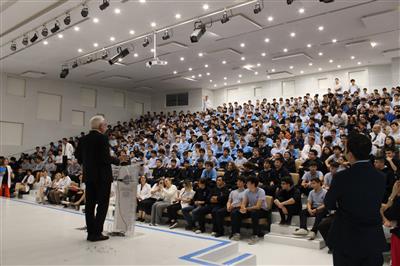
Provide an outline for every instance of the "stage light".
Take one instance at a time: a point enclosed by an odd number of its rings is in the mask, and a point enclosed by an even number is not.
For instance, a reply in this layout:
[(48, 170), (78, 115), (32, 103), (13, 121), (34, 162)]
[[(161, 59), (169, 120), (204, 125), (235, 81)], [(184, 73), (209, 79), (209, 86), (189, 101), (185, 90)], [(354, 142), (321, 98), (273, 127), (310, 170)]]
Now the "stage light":
[(78, 67), (78, 62), (76, 61), (74, 61), (72, 65), (72, 67), (73, 69), (77, 67)]
[(164, 40), (168, 40), (170, 37), (170, 35), (167, 29), (163, 34), (162, 39)]
[(14, 42), (16, 41), (12, 41), (11, 46), (10, 47), (11, 51), (16, 51), (17, 47), (16, 43)]
[(70, 14), (67, 13), (65, 19), (64, 17), (64, 21), (63, 19), (65, 25), (69, 25), (71, 22), (71, 18)]
[(85, 5), (83, 5), (81, 12), (81, 16), (83, 17), (87, 17), (89, 13), (89, 10), (87, 6)]
[(255, 5), (254, 9), (253, 10), (254, 14), (257, 14), (261, 12), (262, 8), (261, 3), (258, 1)]
[(60, 74), (60, 78), (61, 78), (65, 79), (68, 74), (69, 74), (69, 70), (67, 66), (63, 66), (62, 69), (62, 70)]
[(221, 21), (222, 24), (227, 23), (229, 21), (229, 17), (226, 11), (223, 13), (223, 15), (220, 21)]
[(28, 37), (29, 36), (25, 35), (22, 40), (22, 44), (26, 46), (27, 44), (28, 46), (29, 40), (28, 42)]
[(144, 41), (142, 45), (144, 46), (142, 47), (147, 47), (150, 43), (150, 41), (148, 37), (145, 37)]
[(35, 42), (38, 38), (38, 36), (36, 32), (35, 32), (31, 39), (30, 38), (31, 43)]
[(103, 0), (103, 3), (99, 6), (100, 10), (103, 10), (107, 8), (110, 4), (108, 0)]
[(59, 25), (58, 21), (56, 21), (53, 28), (52, 27), (50, 31), (53, 33), (57, 32), (60, 28)]
[(190, 35), (190, 39), (192, 43), (198, 42), (203, 35), (206, 31), (206, 25), (201, 22), (202, 21), (196, 21), (194, 25), (194, 30), (192, 34)]
[(120, 58), (121, 59), (125, 57), (129, 54), (129, 52), (128, 48), (126, 48), (122, 50), (121, 46), (120, 48), (119, 46), (117, 49), (117, 54), (114, 56), (109, 60), (109, 64), (112, 65), (117, 62), (118, 62)]
[(46, 26), (44, 25), (42, 30), (41, 33), (43, 37), (47, 37), (48, 35), (48, 30)]

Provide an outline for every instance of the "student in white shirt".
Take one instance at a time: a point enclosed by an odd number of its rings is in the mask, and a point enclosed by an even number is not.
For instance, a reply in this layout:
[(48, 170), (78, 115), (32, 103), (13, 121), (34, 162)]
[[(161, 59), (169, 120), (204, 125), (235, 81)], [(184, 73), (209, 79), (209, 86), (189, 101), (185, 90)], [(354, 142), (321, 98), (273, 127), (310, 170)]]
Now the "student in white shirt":
[(177, 197), (175, 202), (171, 205), (167, 207), (167, 211), (169, 219), (169, 224), (170, 224), (169, 228), (172, 229), (176, 228), (178, 226), (177, 219), (177, 213), (180, 209), (185, 208), (189, 206), (195, 194), (195, 192), (192, 187), (192, 183), (189, 181), (184, 181), (183, 186), (183, 188), (179, 191), (177, 191)]
[(358, 85), (355, 84), (355, 80), (353, 79), (351, 79), (350, 83), (351, 81), (351, 83), (349, 87), (349, 91), (350, 95), (352, 95), (357, 91), (359, 92), (360, 90), (358, 86)]
[(137, 220), (143, 222), (144, 222), (145, 213), (142, 202), (147, 199), (151, 197), (151, 186), (147, 183), (147, 179), (144, 175), (140, 177), (140, 182), (137, 186), (137, 201), (138, 205), (137, 210), (138, 208), (138, 213)]
[(33, 175), (31, 170), (27, 170), (25, 176), (21, 182), (22, 183), (17, 183), (15, 187), (15, 196), (17, 196), (20, 198), (22, 198), (22, 194), (27, 194), (33, 186), (34, 182), (35, 184), (35, 179)]
[(177, 190), (176, 186), (172, 184), (171, 180), (169, 178), (165, 178), (164, 182), (159, 184), (158, 189), (158, 190), (161, 194), (161, 199), (163, 200), (155, 202), (152, 206), (151, 215), (151, 220), (150, 225), (152, 226), (156, 226), (161, 223), (161, 220), (164, 209), (166, 208), (174, 202), (176, 201), (177, 195)]
[(51, 185), (52, 182), (50, 176), (48, 176), (48, 172), (45, 170), (44, 170), (39, 173), (40, 178), (38, 183), (39, 187), (39, 190), (36, 197), (36, 201), (40, 204), (41, 202), (43, 205), (44, 201), (45, 194), (47, 190)]
[(385, 136), (385, 134), (381, 132), (381, 127), (379, 124), (375, 124), (372, 129), (372, 133), (371, 131), (370, 136), (372, 143), (372, 147), (371, 154), (375, 156), (377, 156), (376, 155), (380, 149), (382, 149), (385, 143), (386, 134)]
[(334, 92), (339, 95), (342, 95), (343, 93), (343, 88), (339, 80), (339, 78), (335, 78)]

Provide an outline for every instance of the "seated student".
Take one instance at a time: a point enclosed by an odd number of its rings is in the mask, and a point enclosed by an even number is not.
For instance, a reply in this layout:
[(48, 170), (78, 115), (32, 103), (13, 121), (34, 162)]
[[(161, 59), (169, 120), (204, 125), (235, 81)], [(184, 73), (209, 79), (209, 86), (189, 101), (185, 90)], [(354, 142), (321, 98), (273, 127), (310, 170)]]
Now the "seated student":
[(340, 146), (337, 145), (333, 147), (333, 154), (328, 157), (325, 161), (325, 164), (328, 169), (330, 164), (332, 162), (337, 162), (342, 154), (342, 150)]
[(165, 173), (165, 177), (166, 177), (170, 178), (172, 182), (175, 186), (180, 187), (181, 184), (180, 184), (182, 180), (179, 179), (180, 168), (177, 165), (177, 160), (175, 159), (171, 159), (170, 164), (170, 166), (166, 169)]
[(238, 149), (237, 152), (237, 158), (235, 160), (235, 164), (240, 171), (243, 169), (243, 164), (247, 162), (247, 160), (244, 156), (244, 154), (243, 149)]
[[(301, 211), (300, 216), (300, 229), (296, 230), (293, 234), (299, 236), (304, 236), (308, 234), (308, 240), (314, 240), (316, 236), (318, 230), (318, 226), (322, 219), (326, 217), (328, 213), (325, 207), (323, 202), (327, 191), (321, 187), (322, 181), (318, 178), (313, 178), (311, 181), (311, 185), (313, 189), (309, 194), (307, 202), (307, 208)], [(310, 232), (308, 232), (307, 227), (307, 217), (315, 217), (315, 221), (313, 226)]]
[(228, 148), (224, 148), (223, 150), (223, 154), (218, 159), (218, 168), (225, 168), (227, 164), (228, 163), (232, 161), (233, 161), (233, 159), (230, 155), (230, 149)]
[(232, 161), (233, 162), (229, 162), (226, 167), (223, 178), (226, 183), (227, 187), (230, 189), (235, 188), (237, 179), (239, 174), (239, 171), (234, 162)]
[(257, 175), (256, 174), (256, 173), (254, 169), (257, 167), (252, 163), (248, 161), (249, 162), (244, 163), (243, 167), (243, 171), (241, 172), (241, 176), (245, 178), (245, 179), (251, 176)]
[(318, 152), (315, 150), (310, 150), (309, 155), (308, 153), (308, 158), (301, 166), (299, 170), (299, 174), (302, 175), (303, 175), (305, 171), (309, 171), (309, 167), (310, 163), (314, 162), (317, 163), (317, 169), (322, 172), (325, 172), (325, 168), (326, 169), (324, 164), (318, 157)]
[(145, 221), (144, 217), (145, 215), (143, 203), (147, 199), (151, 197), (151, 186), (147, 183), (147, 179), (146, 176), (142, 175), (139, 180), (139, 184), (137, 186), (137, 197), (136, 195), (137, 201), (137, 208), (138, 212), (137, 221), (143, 222)]
[(290, 174), (288, 170), (284, 167), (284, 159), (280, 157), (279, 157), (274, 160), (274, 166), (271, 172), (271, 175), (273, 179), (278, 180), (285, 176), (290, 176)]
[(163, 168), (163, 164), (162, 160), (157, 158), (156, 161), (155, 168), (154, 168), (152, 173), (153, 179), (152, 181), (155, 183), (157, 183), (157, 182), (165, 177), (166, 171), (164, 167)]
[(25, 176), (21, 182), (22, 183), (17, 183), (15, 186), (15, 196), (17, 196), (20, 198), (22, 198), (22, 194), (26, 194), (29, 193), (30, 189), (32, 189), (33, 185), (35, 182), (35, 178), (32, 174), (32, 170), (30, 170), (28, 169)]
[(138, 206), (139, 214), (142, 214), (138, 217), (142, 219), (140, 221), (144, 222), (145, 220), (145, 214), (150, 215), (151, 213), (153, 204), (161, 198), (161, 191), (160, 187), (163, 186), (164, 180), (165, 179), (160, 179), (158, 182), (154, 183), (154, 184), (151, 188), (150, 193), (150, 197), (147, 198), (142, 200)]
[(259, 238), (265, 236), (261, 229), (261, 225), (259, 223), (259, 219), (267, 216), (268, 208), (266, 202), (266, 198), (265, 193), (263, 189), (258, 187), (259, 181), (257, 177), (253, 176), (247, 179), (247, 188), (244, 195), (240, 209), (236, 209), (232, 212), (231, 216), (232, 234), (231, 239), (236, 240), (240, 240), (240, 231), (242, 219), (251, 217), (252, 223), (252, 236), (249, 242), (250, 245), (256, 244), (259, 240)]
[(198, 223), (198, 227), (195, 231), (196, 234), (205, 233), (205, 216), (211, 212), (212, 218), (212, 225), (213, 223), (212, 236), (216, 235), (217, 228), (216, 219), (216, 214), (218, 210), (225, 207), (228, 199), (229, 192), (222, 177), (218, 177), (216, 180), (216, 186), (210, 189), (205, 205), (192, 211), (193, 220)]
[(315, 178), (317, 178), (321, 180), (323, 179), (323, 175), (321, 171), (317, 171), (317, 165), (315, 162), (311, 162), (309, 165), (309, 171), (305, 172), (301, 180), (301, 184), (299, 187), (302, 194), (308, 195), (311, 190), (312, 190), (310, 181)]
[(183, 182), (183, 188), (179, 191), (177, 193), (176, 201), (171, 205), (167, 207), (167, 211), (170, 225), (169, 228), (172, 229), (176, 228), (178, 226), (177, 217), (177, 212), (181, 209), (187, 207), (189, 207), (195, 194), (195, 192), (192, 187), (192, 183), (188, 180), (187, 180)]
[(386, 189), (383, 201), (383, 203), (386, 203), (392, 191), (393, 186), (396, 180), (393, 172), (390, 168), (385, 165), (385, 159), (382, 157), (376, 157), (374, 161), (374, 167), (384, 173), (386, 181)]
[(281, 217), (280, 225), (285, 225), (283, 224), (291, 225), (291, 220), (293, 215), (299, 215), (301, 208), (301, 194), (299, 190), (294, 186), (292, 178), (288, 176), (281, 179), (281, 189), (278, 191), (277, 196), (274, 202), (277, 207)]
[(217, 172), (214, 167), (214, 164), (212, 162), (208, 161), (206, 161), (205, 164), (205, 168), (202, 173), (201, 178), (207, 179), (209, 181), (216, 181), (217, 176)]
[(330, 171), (326, 174), (325, 175), (323, 179), (323, 188), (327, 190), (330, 188), (332, 181), (333, 176), (336, 174), (339, 166), (340, 165), (336, 162), (334, 161), (329, 164), (329, 169)]
[(65, 205), (65, 207), (70, 206), (74, 207), (77, 210), (79, 210), (79, 206), (83, 203), (84, 203), (85, 197), (85, 190), (86, 186), (83, 180), (83, 176), (81, 173), (78, 178), (79, 182), (76, 182), (72, 181), (66, 190), (66, 194), (65, 201), (61, 201), (61, 203)]
[(285, 161), (283, 167), (287, 169), (289, 172), (290, 173), (295, 173), (296, 171), (295, 159), (293, 157), (291, 152), (287, 151), (285, 151), (283, 155), (284, 161)]
[(39, 187), (39, 191), (38, 191), (36, 196), (36, 200), (39, 204), (42, 203), (43, 205), (44, 201), (44, 198), (48, 189), (51, 185), (52, 181), (50, 176), (48, 176), (48, 174), (46, 170), (44, 170), (39, 174), (40, 178), (38, 183)]
[(277, 188), (278, 187), (280, 182), (279, 178), (277, 178), (277, 174), (273, 174), (273, 170), (271, 166), (271, 161), (265, 158), (263, 166), (263, 170), (261, 170), (258, 176), (259, 179), (262, 184), (261, 186), (264, 190), (266, 194), (270, 196), (275, 197), (276, 192)]
[(152, 206), (151, 215), (151, 221), (149, 225), (156, 226), (160, 224), (161, 222), (162, 216), (164, 209), (165, 209), (174, 202), (176, 201), (177, 191), (177, 189), (175, 185), (173, 185), (170, 178), (165, 178), (163, 183), (159, 183), (158, 189), (161, 194), (160, 197), (161, 201), (159, 201), (155, 202)]
[(204, 161), (203, 159), (199, 159), (194, 166), (191, 167), (191, 173), (190, 171), (189, 181), (190, 179), (193, 183), (193, 186), (196, 187), (197, 183), (201, 178), (203, 172), (205, 168), (204, 165)]
[(195, 227), (195, 221), (193, 217), (193, 211), (199, 210), (200, 209), (205, 206), (209, 194), (209, 190), (207, 187), (208, 180), (202, 178), (198, 181), (198, 185), (196, 189), (195, 190), (195, 194), (192, 201), (193, 204), (189, 206), (182, 208), (182, 212), (187, 225), (185, 228), (187, 230), (193, 230)]
[(55, 204), (60, 204), (62, 199), (66, 196), (67, 190), (67, 189), (71, 183), (71, 181), (70, 177), (63, 172), (61, 173), (61, 177), (58, 183), (58, 187), (57, 188), (50, 191), (48, 195), (48, 199), (50, 203)]
[(400, 169), (400, 161), (397, 157), (396, 159), (396, 154), (395, 150), (391, 149), (389, 149), (385, 151), (385, 163), (388, 168), (391, 169), (396, 176), (399, 177)]
[(236, 187), (238, 188), (230, 192), (227, 203), (225, 208), (222, 208), (217, 211), (216, 216), (216, 232), (215, 237), (220, 237), (224, 235), (224, 221), (225, 217), (232, 214), (234, 210), (239, 210), (244, 196), (245, 188), (245, 180), (244, 178), (239, 176), (236, 180)]

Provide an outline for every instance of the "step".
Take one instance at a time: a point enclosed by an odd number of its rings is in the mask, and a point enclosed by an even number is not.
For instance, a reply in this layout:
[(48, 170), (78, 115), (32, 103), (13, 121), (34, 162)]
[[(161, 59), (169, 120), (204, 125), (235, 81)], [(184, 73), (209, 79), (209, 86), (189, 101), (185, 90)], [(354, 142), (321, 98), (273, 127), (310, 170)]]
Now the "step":
[[(280, 216), (279, 212), (275, 211), (273, 211), (271, 215), (271, 223), (279, 223), (281, 219)], [(292, 217), (291, 225), (299, 227), (300, 225), (300, 217), (297, 215)], [(307, 220), (307, 225), (308, 227), (312, 227), (314, 223), (315, 219), (314, 217), (309, 217)]]
[(256, 265), (256, 257), (254, 254), (244, 253), (239, 253), (239, 243), (235, 242), (230, 243), (210, 250), (197, 256), (193, 257), (203, 262), (207, 265)]
[[(276, 234), (285, 235), (295, 237), (293, 234), (294, 231), (300, 227), (295, 226), (291, 226), (275, 224), (271, 224), (271, 231), (269, 232)], [(322, 239), (322, 237), (318, 231), (317, 238)], [(310, 230), (311, 228), (312, 227), (307, 228)]]
[(271, 243), (293, 246), (304, 248), (313, 249), (321, 249), (325, 247), (325, 242), (321, 239), (309, 240), (305, 238), (298, 238), (286, 235), (277, 234), (273, 233), (268, 234), (264, 236), (264, 241)]

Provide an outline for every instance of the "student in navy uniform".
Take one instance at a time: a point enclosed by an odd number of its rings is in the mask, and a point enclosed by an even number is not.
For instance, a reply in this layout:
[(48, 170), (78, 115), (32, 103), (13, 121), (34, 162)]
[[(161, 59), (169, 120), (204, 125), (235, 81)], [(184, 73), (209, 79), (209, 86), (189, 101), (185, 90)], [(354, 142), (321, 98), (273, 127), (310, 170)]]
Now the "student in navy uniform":
[(369, 159), (372, 147), (371, 140), (365, 135), (355, 133), (349, 136), (346, 149), (346, 156), (351, 166), (350, 168), (336, 173), (329, 190), (325, 197), (324, 204), (328, 210), (337, 209), (334, 221), (330, 230), (328, 238), (328, 244), (333, 250), (333, 262), (335, 266), (352, 265), (362, 265), (379, 266), (383, 264), (383, 258), (382, 253), (387, 247), (382, 227), (382, 218), (380, 214), (381, 205), (385, 192), (385, 180), (383, 174), (374, 168)]

